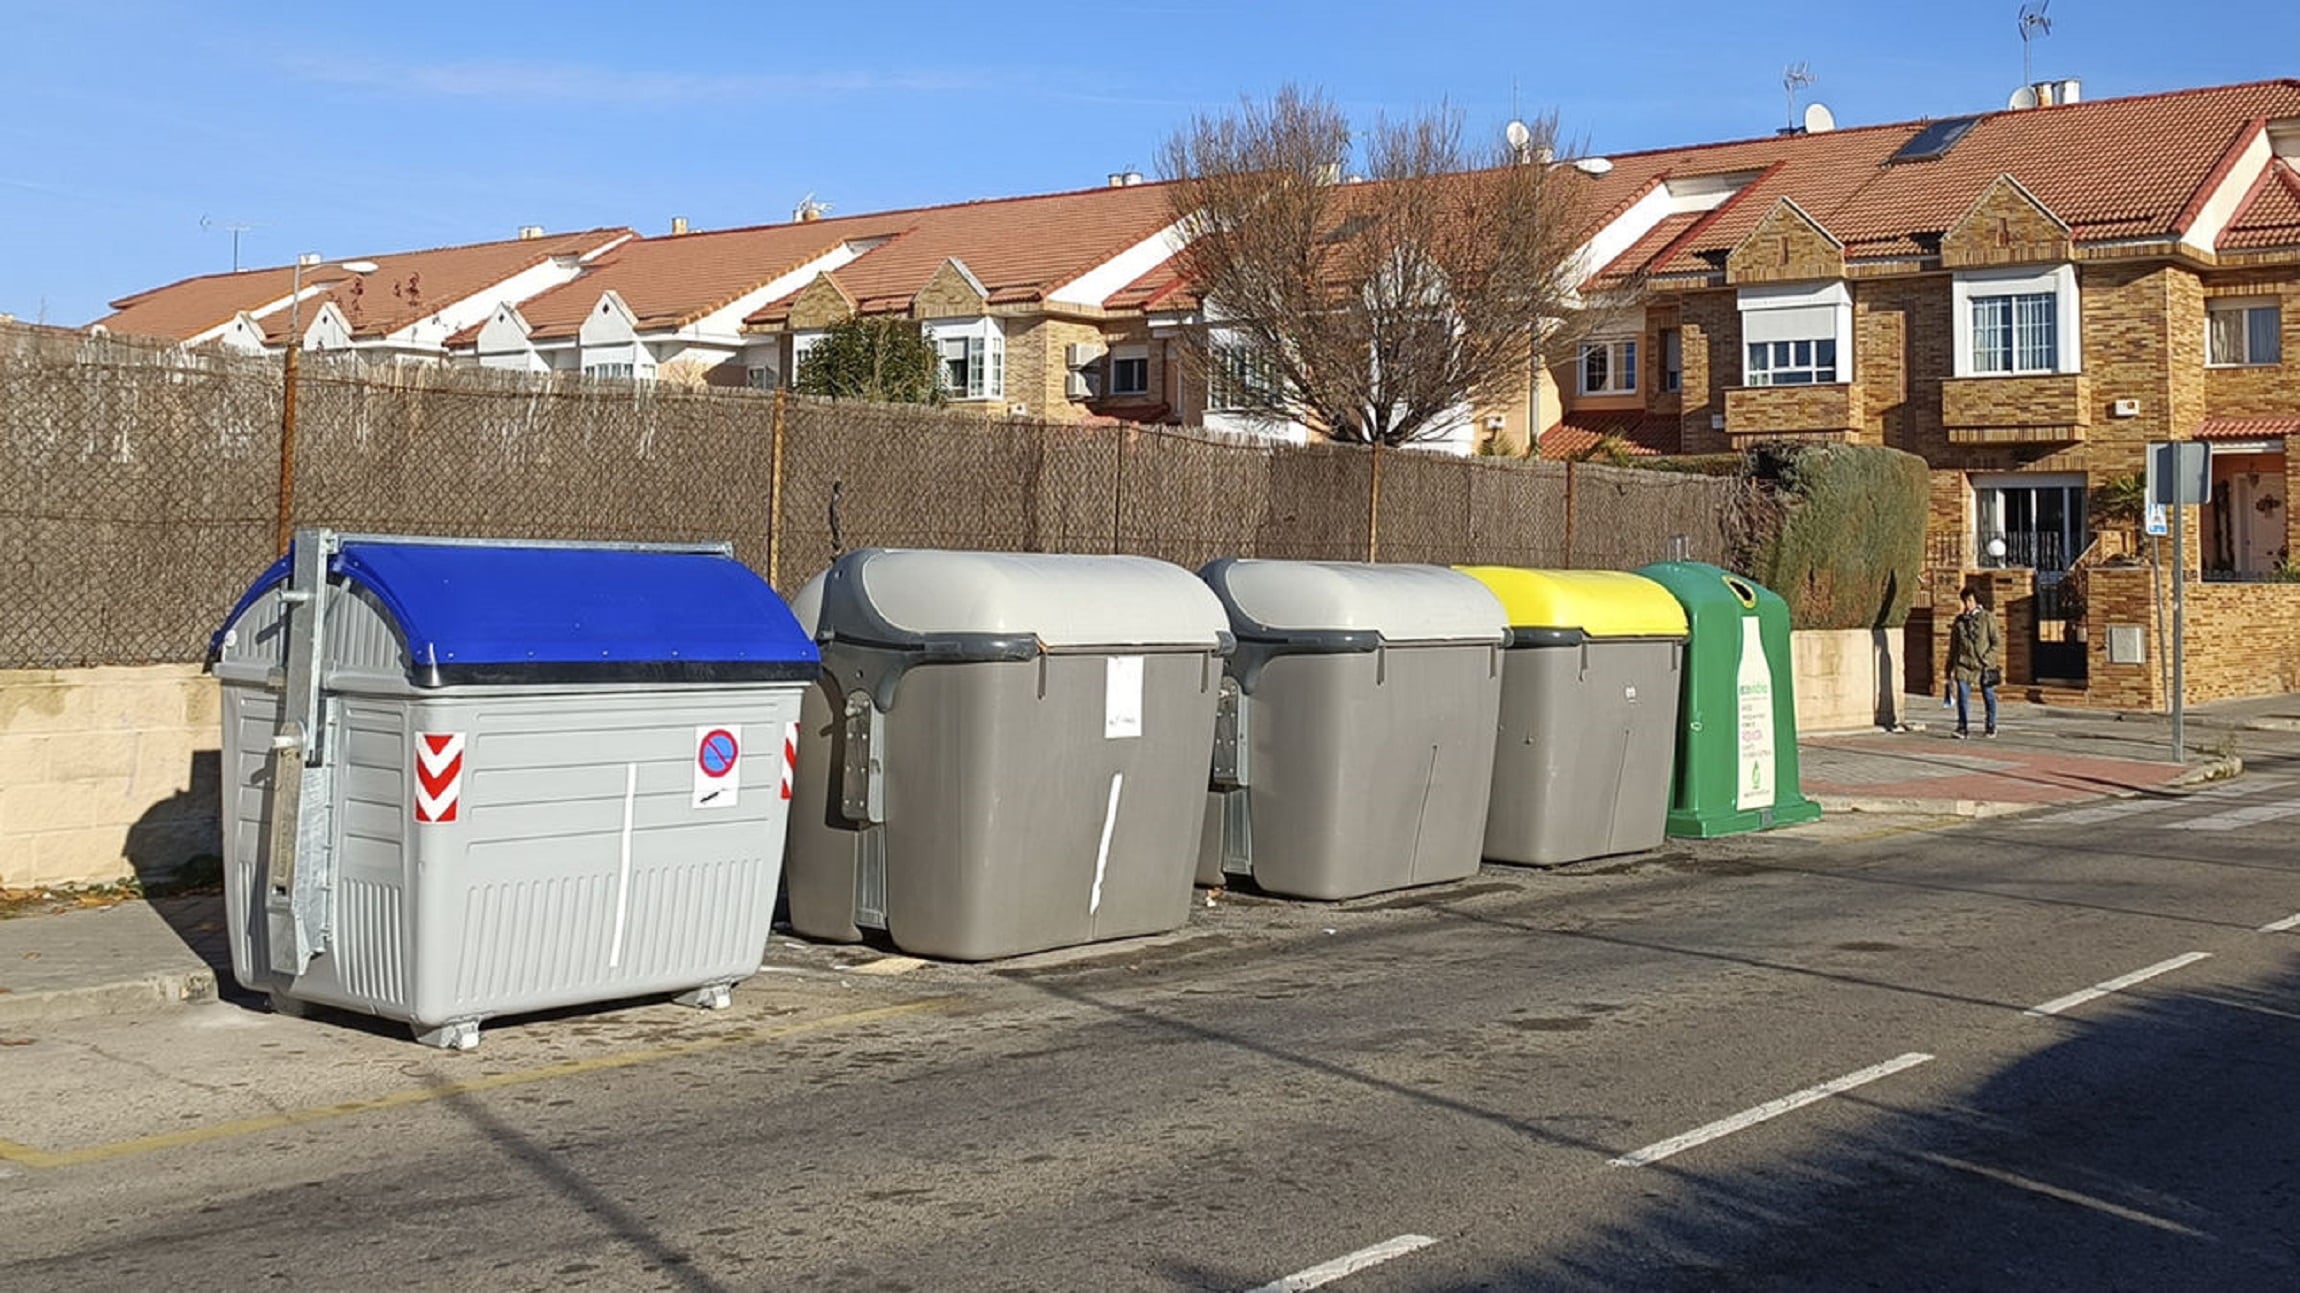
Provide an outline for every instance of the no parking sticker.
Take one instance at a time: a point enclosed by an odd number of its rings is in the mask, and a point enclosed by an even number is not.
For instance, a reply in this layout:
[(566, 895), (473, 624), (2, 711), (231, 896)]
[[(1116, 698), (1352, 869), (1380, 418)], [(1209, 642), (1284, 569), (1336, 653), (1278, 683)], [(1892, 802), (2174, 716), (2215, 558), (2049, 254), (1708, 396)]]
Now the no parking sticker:
[(697, 728), (697, 751), (694, 765), (692, 807), (700, 809), (734, 808), (739, 804), (741, 761), (740, 726), (709, 725)]

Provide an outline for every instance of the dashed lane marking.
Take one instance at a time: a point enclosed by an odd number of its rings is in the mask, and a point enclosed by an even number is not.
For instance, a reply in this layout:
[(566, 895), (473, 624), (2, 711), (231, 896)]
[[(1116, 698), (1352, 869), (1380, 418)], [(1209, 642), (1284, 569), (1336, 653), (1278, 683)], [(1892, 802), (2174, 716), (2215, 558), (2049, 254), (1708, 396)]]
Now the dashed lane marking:
[(1819, 1101), (1920, 1065), (1934, 1058), (1931, 1054), (1912, 1052), (1793, 1093), (1609, 1160), (1611, 1166), (1630, 1167), (1649, 1165), (1696, 1146), (1729, 1135)]
[(1250, 1293), (1296, 1293), (1319, 1288), (1350, 1275), (1434, 1244), (1436, 1239), (1407, 1233), (1257, 1287)]
[(2209, 958), (2213, 954), (2204, 952), (2189, 952), (2029, 1008), (2022, 1013), (2034, 1017), (2049, 1017), (2163, 974)]

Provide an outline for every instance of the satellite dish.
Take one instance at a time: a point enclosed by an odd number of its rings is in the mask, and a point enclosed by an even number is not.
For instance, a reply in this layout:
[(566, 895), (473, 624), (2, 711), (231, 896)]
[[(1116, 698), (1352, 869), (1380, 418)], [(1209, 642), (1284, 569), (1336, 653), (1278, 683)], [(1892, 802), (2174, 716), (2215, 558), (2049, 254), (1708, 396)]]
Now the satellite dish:
[(1587, 157), (1576, 160), (1573, 164), (1575, 168), (1588, 175), (1595, 176), (1602, 176), (1609, 173), (1615, 166), (1609, 159), (1602, 157)]
[(2033, 85), (2023, 85), (2012, 93), (2008, 101), (2008, 108), (2015, 110), (2024, 110), (2036, 108), (2039, 103), (2039, 94)]
[(1803, 113), (1803, 127), (1807, 134), (1824, 133), (1835, 129), (1836, 123), (1833, 113), (1823, 104), (1816, 102), (1807, 106)]
[(1526, 123), (1520, 120), (1511, 120), (1505, 128), (1505, 137), (1512, 150), (1521, 154), (1526, 150), (1532, 139), (1532, 132)]

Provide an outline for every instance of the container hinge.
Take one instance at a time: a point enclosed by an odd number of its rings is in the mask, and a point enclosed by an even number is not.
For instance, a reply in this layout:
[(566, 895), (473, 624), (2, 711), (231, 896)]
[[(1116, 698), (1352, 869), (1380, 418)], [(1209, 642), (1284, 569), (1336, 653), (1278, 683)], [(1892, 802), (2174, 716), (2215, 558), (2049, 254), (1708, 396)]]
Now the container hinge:
[(841, 746), (840, 797), (842, 815), (848, 820), (866, 826), (885, 822), (883, 762), (879, 751), (883, 740), (885, 715), (867, 691), (856, 690), (846, 696)]
[(858, 927), (884, 930), (886, 926), (885, 832), (882, 826), (870, 826), (857, 833), (855, 846), (857, 854), (854, 923)]
[(1219, 685), (1211, 779), (1215, 787), (1241, 788), (1251, 784), (1249, 709), (1238, 680), (1225, 674)]
[(1237, 788), (1225, 794), (1221, 798), (1222, 828), (1221, 869), (1225, 876), (1251, 877), (1253, 873), (1251, 827), (1251, 791)]
[(328, 946), (332, 911), (332, 770), (328, 762), (327, 720), (333, 715), (322, 699), (329, 565), (339, 546), (338, 536), (327, 530), (298, 531), (284, 600), (287, 608), (286, 659), (279, 708), (280, 724), (273, 738), (270, 771), (273, 797), (264, 899), (269, 968), (278, 973), (296, 977)]

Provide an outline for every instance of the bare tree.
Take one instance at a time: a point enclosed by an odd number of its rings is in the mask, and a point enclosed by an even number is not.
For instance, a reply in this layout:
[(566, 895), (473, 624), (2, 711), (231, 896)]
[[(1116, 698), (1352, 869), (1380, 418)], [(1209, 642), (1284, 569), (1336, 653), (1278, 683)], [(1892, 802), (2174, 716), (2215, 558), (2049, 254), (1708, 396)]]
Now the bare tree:
[(1343, 442), (1398, 445), (1445, 435), (1478, 410), (1523, 400), (1544, 353), (1559, 354), (1582, 329), (1574, 172), (1557, 164), (1555, 118), (1533, 122), (1528, 139), (1480, 155), (1464, 145), (1461, 114), (1446, 107), (1400, 120), (1378, 119), (1362, 139), (1323, 94), (1289, 86), (1267, 102), (1247, 100), (1229, 114), (1197, 116), (1167, 143), (1161, 160), (1176, 217), (1189, 239), (1181, 258), (1204, 307), (1190, 358), (1222, 406), (1265, 420), (1302, 424)]

